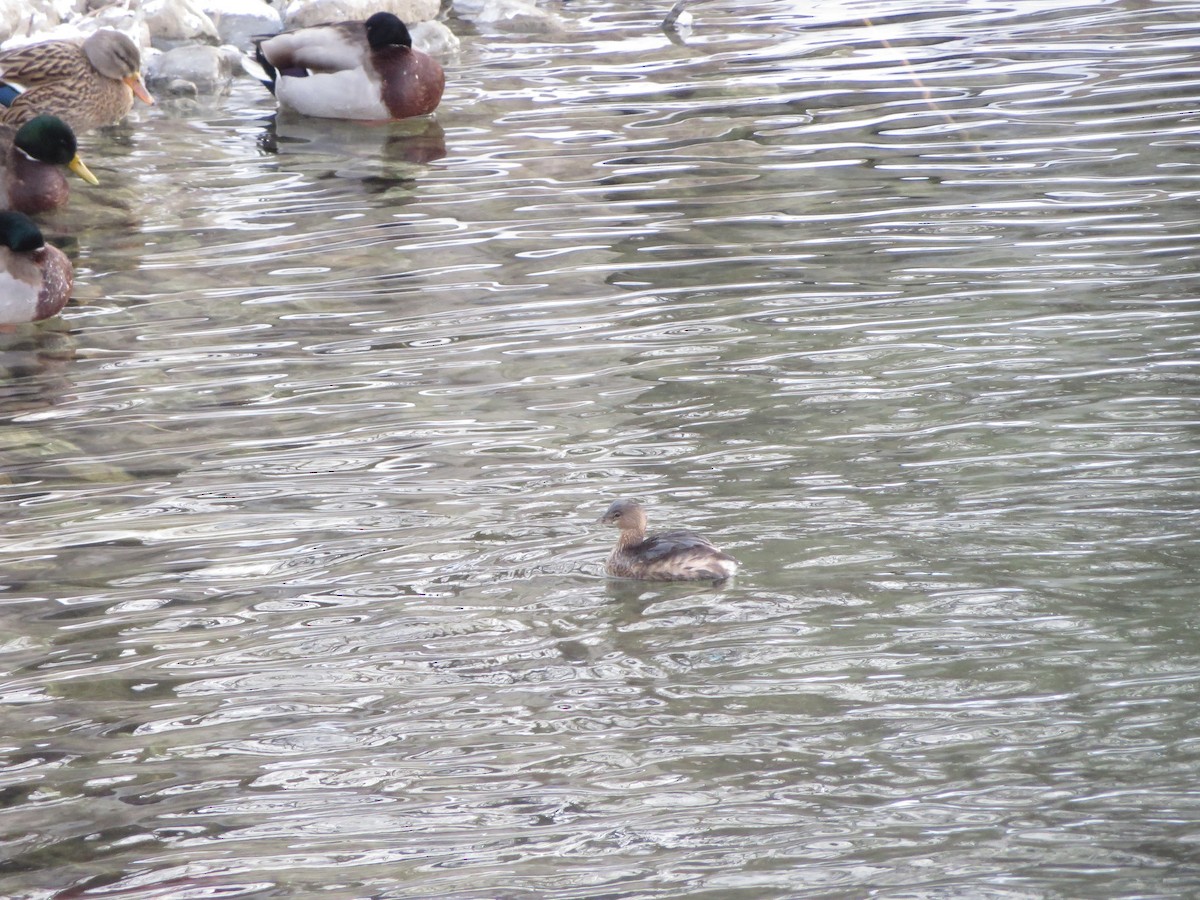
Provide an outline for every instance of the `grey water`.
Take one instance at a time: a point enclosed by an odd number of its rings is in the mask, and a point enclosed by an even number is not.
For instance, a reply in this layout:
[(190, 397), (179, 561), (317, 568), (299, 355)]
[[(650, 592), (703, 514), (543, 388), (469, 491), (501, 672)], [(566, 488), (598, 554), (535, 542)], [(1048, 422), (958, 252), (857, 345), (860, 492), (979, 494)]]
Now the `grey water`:
[[(1158, 898), (1200, 894), (1200, 612), (1197, 608), (1200, 438), (1200, 3), (1189, 0), (879, 0), (839, 3), (697, 0), (690, 30), (664, 32), (667, 0), (562, 0), (561, 27), (531, 34), (451, 23), (462, 39), (436, 119), (379, 127), (276, 116), (270, 96), (247, 80), (221, 98), (167, 101), (83, 142), (100, 181), (45, 224), (77, 265), (76, 298), (60, 318), (0, 338), (0, 895), (25, 900), (80, 898)], [(610, 500), (642, 497), (655, 527), (699, 529), (741, 560), (744, 572), (724, 586), (621, 583), (602, 574), (612, 534), (594, 523)]]

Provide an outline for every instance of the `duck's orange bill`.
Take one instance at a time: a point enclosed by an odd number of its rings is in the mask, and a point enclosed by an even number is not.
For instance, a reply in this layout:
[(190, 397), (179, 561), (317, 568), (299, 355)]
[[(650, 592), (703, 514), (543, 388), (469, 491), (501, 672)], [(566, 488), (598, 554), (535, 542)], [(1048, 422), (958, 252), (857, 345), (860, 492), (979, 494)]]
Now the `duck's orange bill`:
[(123, 79), (133, 92), (136, 97), (148, 105), (155, 105), (155, 100), (148, 92), (141, 78), (140, 74), (134, 73)]

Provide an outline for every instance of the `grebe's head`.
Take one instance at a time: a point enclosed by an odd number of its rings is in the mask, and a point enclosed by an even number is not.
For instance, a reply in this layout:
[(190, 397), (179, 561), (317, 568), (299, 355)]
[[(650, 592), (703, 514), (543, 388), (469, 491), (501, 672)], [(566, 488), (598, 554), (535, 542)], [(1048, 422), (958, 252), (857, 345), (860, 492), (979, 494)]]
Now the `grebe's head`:
[(628, 499), (622, 499), (613, 502), (600, 520), (601, 524), (611, 525), (623, 530), (633, 530), (644, 529), (646, 524), (646, 517), (643, 507), (636, 500)]

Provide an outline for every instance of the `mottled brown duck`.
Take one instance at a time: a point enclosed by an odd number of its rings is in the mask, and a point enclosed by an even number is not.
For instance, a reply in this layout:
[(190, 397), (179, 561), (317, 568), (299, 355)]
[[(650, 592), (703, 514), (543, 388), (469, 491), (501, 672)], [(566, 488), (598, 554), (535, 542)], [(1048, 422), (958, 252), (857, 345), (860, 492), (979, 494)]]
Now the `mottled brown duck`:
[(109, 29), (95, 31), (83, 41), (55, 40), (25, 45), (0, 53), (0, 81), (20, 91), (2, 117), (4, 122), (18, 126), (41, 112), (51, 114), (64, 120), (78, 134), (94, 128), (119, 122), (130, 110), (135, 96), (147, 103), (155, 102), (140, 79), (140, 50), (125, 34)]

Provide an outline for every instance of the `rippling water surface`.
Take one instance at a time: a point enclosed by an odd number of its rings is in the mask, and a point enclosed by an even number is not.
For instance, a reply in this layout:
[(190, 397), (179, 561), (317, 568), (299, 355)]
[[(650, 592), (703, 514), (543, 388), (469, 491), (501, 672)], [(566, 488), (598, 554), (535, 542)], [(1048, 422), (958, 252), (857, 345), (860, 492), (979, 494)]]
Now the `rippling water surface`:
[[(1197, 581), (1200, 122), (1199, 3), (1174, 0), (799, 3), (697, 1), (691, 33), (664, 34), (665, 1), (563, 0), (560, 33), (477, 32), (465, 25), (437, 121), (378, 127), (284, 119), (253, 83), (213, 102), (165, 104), (86, 144), (103, 191), (77, 185), (71, 207), (48, 225), (78, 265), (77, 299), (61, 320), (0, 337), (0, 522), (0, 895), (18, 898), (372, 897), (409, 898), (1180, 897), (1200, 891), (1200, 644)], [(644, 497), (658, 526), (700, 528), (741, 559), (745, 574), (724, 588), (608, 582), (601, 567), (612, 536), (593, 521), (614, 496)]]

